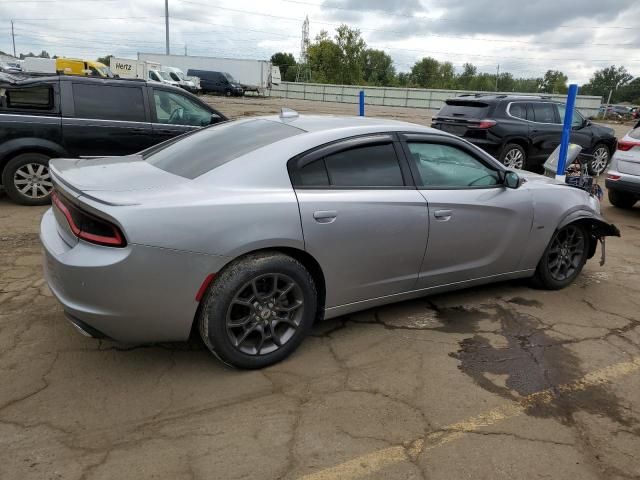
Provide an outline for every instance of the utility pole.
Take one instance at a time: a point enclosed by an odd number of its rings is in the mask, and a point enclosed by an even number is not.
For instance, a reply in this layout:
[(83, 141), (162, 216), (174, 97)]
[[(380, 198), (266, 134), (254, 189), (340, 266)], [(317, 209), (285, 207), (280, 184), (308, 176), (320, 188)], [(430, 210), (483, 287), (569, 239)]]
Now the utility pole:
[(495, 90), (497, 93), (498, 89), (498, 82), (500, 69), (500, 65), (498, 63), (497, 67), (496, 80)]
[(165, 0), (165, 26), (166, 48), (166, 54), (169, 55), (170, 53), (169, 29), (169, 13), (168, 0)]
[(11, 21), (11, 31), (13, 47), (13, 56), (17, 58), (16, 53), (15, 40), (14, 27), (14, 23), (12, 19)]

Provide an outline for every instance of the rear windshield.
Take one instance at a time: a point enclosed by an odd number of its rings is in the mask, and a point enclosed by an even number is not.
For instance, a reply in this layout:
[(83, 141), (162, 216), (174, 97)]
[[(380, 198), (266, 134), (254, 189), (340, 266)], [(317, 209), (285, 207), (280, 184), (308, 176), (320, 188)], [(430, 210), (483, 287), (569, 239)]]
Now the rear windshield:
[(635, 139), (640, 139), (640, 128), (636, 128), (634, 129), (628, 133), (628, 136)]
[(206, 128), (173, 142), (168, 142), (157, 149), (153, 147), (142, 154), (144, 159), (153, 165), (170, 173), (190, 179), (196, 178), (238, 157), (275, 142), (304, 132), (303, 130), (277, 122), (262, 119), (256, 120), (229, 122)]
[(480, 119), (484, 118), (488, 116), (489, 106), (487, 103), (470, 101), (454, 100), (448, 100), (438, 113), (438, 116), (449, 117), (458, 117)]

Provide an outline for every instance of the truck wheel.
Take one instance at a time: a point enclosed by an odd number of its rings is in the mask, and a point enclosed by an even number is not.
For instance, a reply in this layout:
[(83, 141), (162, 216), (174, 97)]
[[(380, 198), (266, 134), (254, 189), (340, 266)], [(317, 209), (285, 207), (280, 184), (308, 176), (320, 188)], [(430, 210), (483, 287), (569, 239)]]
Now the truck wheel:
[(17, 155), (8, 162), (2, 173), (2, 182), (7, 194), (11, 199), (20, 204), (32, 206), (37, 205), (44, 205), (50, 202), (50, 196), (53, 189), (53, 185), (49, 170), (49, 156), (42, 153), (31, 152)]

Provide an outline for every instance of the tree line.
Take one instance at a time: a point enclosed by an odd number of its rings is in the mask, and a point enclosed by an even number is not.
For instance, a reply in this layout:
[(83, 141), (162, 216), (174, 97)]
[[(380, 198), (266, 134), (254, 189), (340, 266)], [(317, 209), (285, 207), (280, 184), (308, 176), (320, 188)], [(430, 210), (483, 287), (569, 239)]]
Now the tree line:
[[(409, 72), (397, 72), (392, 58), (384, 51), (368, 47), (359, 30), (344, 24), (337, 28), (332, 38), (327, 31), (322, 30), (308, 46), (308, 65), (299, 65), (292, 53), (278, 52), (272, 55), (271, 62), (279, 66), (284, 81), (296, 81), (300, 69), (308, 69), (311, 82), (336, 84), (465, 90), (555, 94), (564, 94), (568, 91), (567, 75), (558, 70), (549, 70), (541, 77), (517, 77), (508, 72), (498, 73), (480, 72), (476, 66), (466, 62), (460, 70), (456, 70), (451, 62), (442, 62), (428, 56), (414, 63)], [(635, 78), (622, 66), (613, 65), (595, 72), (589, 81), (580, 88), (579, 94), (601, 96), (605, 102), (612, 91), (611, 103), (627, 102), (640, 105), (640, 77)]]

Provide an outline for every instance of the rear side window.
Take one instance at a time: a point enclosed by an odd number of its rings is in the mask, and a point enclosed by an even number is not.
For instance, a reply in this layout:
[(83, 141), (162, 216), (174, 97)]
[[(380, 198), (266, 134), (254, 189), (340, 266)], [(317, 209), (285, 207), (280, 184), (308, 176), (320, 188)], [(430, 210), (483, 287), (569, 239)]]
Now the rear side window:
[(138, 87), (115, 86), (91, 84), (75, 83), (73, 87), (73, 96), (75, 108), (75, 116), (81, 118), (145, 122), (145, 112), (143, 100), (142, 88)]
[(38, 85), (38, 86), (14, 88), (7, 88), (4, 94), (5, 101), (3, 102), (7, 109), (17, 109), (40, 110), (47, 111), (52, 109), (54, 105), (53, 96), (53, 89), (51, 85)]
[(303, 130), (277, 122), (266, 120), (249, 120), (223, 123), (200, 130), (176, 141), (166, 143), (157, 148), (152, 147), (143, 153), (143, 158), (153, 165), (170, 173), (190, 179), (196, 178), (234, 159), (275, 142), (304, 132)]
[(438, 113), (438, 116), (468, 118), (479, 119), (486, 118), (489, 113), (489, 105), (484, 102), (467, 101), (457, 100), (448, 100)]
[(339, 187), (401, 187), (405, 185), (398, 160), (392, 143), (387, 143), (353, 148), (332, 154), (308, 164), (301, 169), (298, 175), (299, 179), (297, 186), (316, 187), (334, 186)]
[(540, 123), (557, 123), (556, 121), (554, 105), (550, 103), (532, 103), (533, 112), (534, 116), (534, 121)]
[(526, 103), (512, 103), (509, 108), (509, 112), (511, 116), (522, 119), (527, 119), (527, 112)]

